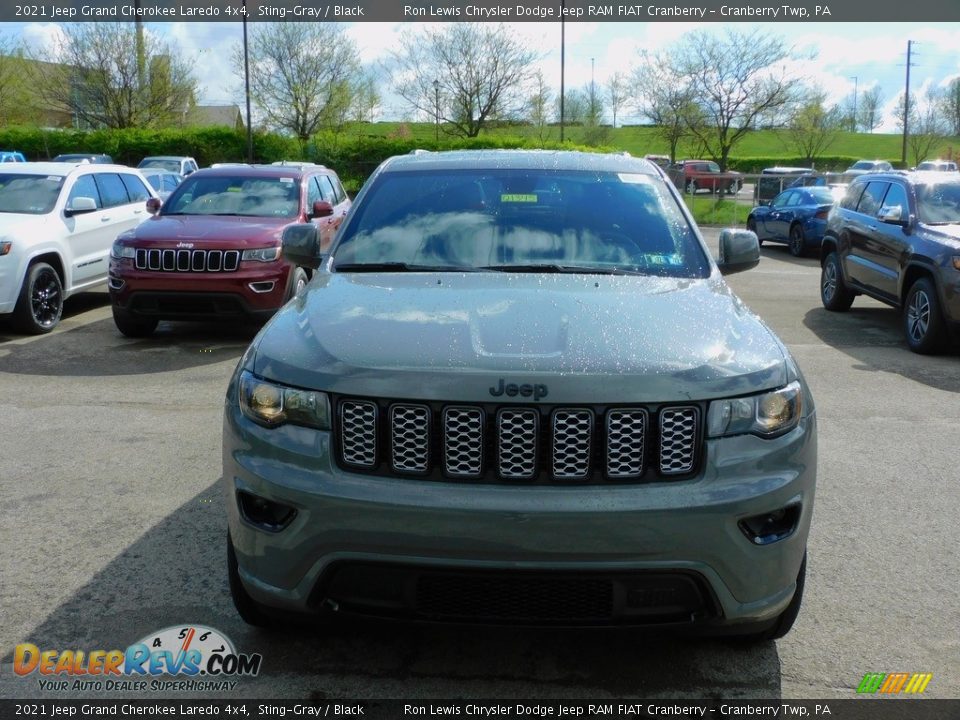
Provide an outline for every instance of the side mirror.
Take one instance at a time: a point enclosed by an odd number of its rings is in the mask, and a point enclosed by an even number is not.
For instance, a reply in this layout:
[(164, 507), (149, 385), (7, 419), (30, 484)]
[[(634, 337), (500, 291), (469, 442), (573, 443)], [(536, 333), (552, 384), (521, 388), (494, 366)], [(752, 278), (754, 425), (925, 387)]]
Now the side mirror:
[(65, 209), (64, 214), (69, 217), (80, 214), (92, 212), (97, 210), (96, 199), (84, 196), (79, 196), (72, 199), (69, 206)]
[(317, 269), (322, 261), (320, 250), (320, 228), (310, 222), (288, 226), (282, 233), (282, 253), (285, 258), (296, 265), (313, 269)]
[(333, 206), (329, 201), (318, 200), (313, 202), (310, 218), (318, 218), (331, 216), (334, 210)]
[(881, 222), (894, 224), (904, 224), (903, 209), (899, 204), (894, 206), (883, 206), (880, 210), (879, 215), (879, 219)]
[(727, 275), (736, 273), (751, 269), (759, 263), (760, 254), (758, 237), (753, 231), (727, 228), (721, 231), (719, 241), (719, 256), (718, 265), (722, 274)]
[(152, 215), (156, 215), (159, 211), (162, 205), (162, 201), (158, 198), (150, 197), (146, 202), (146, 211)]

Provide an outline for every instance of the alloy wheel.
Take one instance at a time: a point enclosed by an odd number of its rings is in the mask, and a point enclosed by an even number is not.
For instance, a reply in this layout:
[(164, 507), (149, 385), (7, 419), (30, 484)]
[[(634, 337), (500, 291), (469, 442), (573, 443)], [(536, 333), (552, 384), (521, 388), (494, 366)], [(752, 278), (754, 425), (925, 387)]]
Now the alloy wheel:
[(926, 293), (922, 288), (915, 292), (907, 309), (907, 325), (908, 331), (912, 340), (917, 343), (921, 342), (926, 335), (929, 329), (931, 309), (930, 304), (930, 300)]

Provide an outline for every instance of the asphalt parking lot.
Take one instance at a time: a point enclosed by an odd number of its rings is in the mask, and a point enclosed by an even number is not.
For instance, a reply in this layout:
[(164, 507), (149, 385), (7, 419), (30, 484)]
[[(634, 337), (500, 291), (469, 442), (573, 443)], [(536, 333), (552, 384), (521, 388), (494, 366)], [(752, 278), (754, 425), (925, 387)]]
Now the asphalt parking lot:
[[(813, 389), (819, 416), (819, 480), (804, 606), (793, 632), (779, 642), (744, 648), (724, 642), (623, 632), (500, 631), (366, 624), (327, 629), (306, 627), (272, 635), (246, 628), (229, 600), (225, 568), (225, 514), (219, 489), (221, 410), (226, 382), (255, 328), (164, 323), (150, 340), (127, 340), (114, 329), (105, 289), (69, 300), (64, 320), (54, 334), (22, 337), (0, 324), (0, 488), (2, 564), (0, 643), (0, 697), (67, 697), (39, 689), (36, 675), (22, 679), (11, 672), (12, 648), (25, 641), (46, 649), (114, 649), (174, 624), (199, 623), (222, 630), (242, 652), (260, 652), (265, 660), (259, 677), (242, 681), (232, 697), (483, 698), (849, 698), (866, 672), (933, 672), (926, 696), (960, 699), (960, 540), (956, 531), (960, 494), (957, 465), (960, 412), (960, 353), (922, 357), (907, 351), (896, 311), (859, 297), (848, 314), (829, 314), (819, 306), (817, 260), (792, 258), (784, 246), (766, 246), (759, 268), (730, 278), (730, 285), (789, 345)], [(705, 231), (714, 249), (718, 231)]]

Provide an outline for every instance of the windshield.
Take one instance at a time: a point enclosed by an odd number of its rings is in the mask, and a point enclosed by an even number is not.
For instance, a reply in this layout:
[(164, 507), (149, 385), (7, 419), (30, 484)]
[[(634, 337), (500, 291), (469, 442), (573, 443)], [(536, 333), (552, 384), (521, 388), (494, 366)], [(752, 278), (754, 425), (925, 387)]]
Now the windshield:
[(49, 213), (55, 205), (64, 181), (64, 176), (48, 175), (50, 176), (14, 174), (0, 174), (0, 212), (7, 213), (19, 213), (39, 215)]
[(480, 169), (468, 171), (435, 171), (384, 173), (368, 188), (334, 250), (335, 267), (354, 270), (391, 263), (417, 269), (592, 272), (633, 272), (680, 277), (708, 277), (710, 265), (692, 228), (660, 178), (643, 174), (573, 171)]
[(960, 224), (960, 181), (923, 185), (917, 185), (916, 189), (918, 209), (918, 215), (921, 222), (929, 224)]
[(175, 160), (149, 159), (145, 159), (140, 163), (139, 168), (158, 168), (177, 173), (181, 172), (181, 165), (179, 161)]
[(294, 177), (253, 177), (241, 175), (198, 176), (194, 174), (182, 183), (163, 207), (162, 215), (225, 215), (287, 218), (296, 216), (299, 212), (299, 184)]
[(860, 161), (851, 166), (851, 169), (871, 170), (874, 169), (875, 163), (868, 161)]

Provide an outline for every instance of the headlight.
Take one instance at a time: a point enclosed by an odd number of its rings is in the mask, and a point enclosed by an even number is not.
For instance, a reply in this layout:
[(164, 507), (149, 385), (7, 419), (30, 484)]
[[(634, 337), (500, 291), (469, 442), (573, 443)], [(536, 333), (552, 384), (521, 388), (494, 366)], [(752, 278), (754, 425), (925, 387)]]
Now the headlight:
[(325, 430), (330, 429), (330, 412), (329, 399), (326, 393), (292, 388), (261, 380), (245, 370), (240, 377), (239, 400), (242, 413), (252, 421), (265, 427), (277, 427), (284, 424), (293, 424)]
[(116, 259), (127, 258), (131, 259), (135, 257), (136, 249), (131, 246), (126, 246), (116, 242), (112, 245), (111, 252), (111, 257)]
[(249, 260), (263, 262), (268, 262), (276, 260), (280, 255), (280, 247), (265, 248), (245, 250), (242, 253), (242, 260), (247, 261)]
[(709, 437), (716, 437), (746, 434), (753, 434), (767, 438), (783, 434), (797, 426), (802, 414), (802, 390), (799, 382), (795, 381), (781, 389), (759, 395), (725, 400), (711, 401), (707, 416), (707, 432)]

